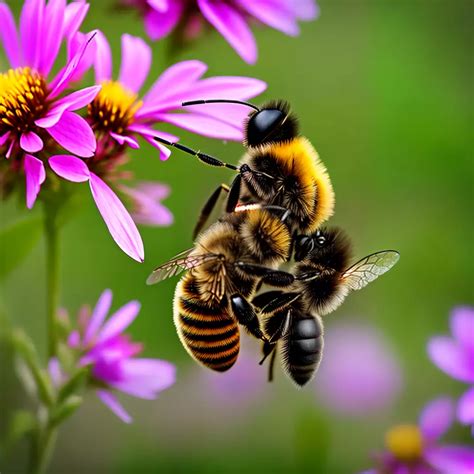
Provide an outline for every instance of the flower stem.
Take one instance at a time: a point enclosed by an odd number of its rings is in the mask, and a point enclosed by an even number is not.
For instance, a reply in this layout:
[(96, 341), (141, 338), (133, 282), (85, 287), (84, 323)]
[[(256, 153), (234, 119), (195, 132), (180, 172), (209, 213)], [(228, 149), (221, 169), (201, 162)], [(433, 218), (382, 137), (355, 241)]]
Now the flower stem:
[(57, 329), (56, 320), (59, 303), (60, 294), (59, 287), (60, 272), (59, 243), (59, 228), (57, 220), (57, 214), (58, 208), (46, 202), (45, 207), (45, 228), (46, 252), (47, 304), (48, 332), (48, 356), (51, 357), (55, 356), (57, 352)]
[(47, 427), (44, 431), (38, 430), (32, 441), (33, 443), (30, 470), (29, 469), (30, 474), (42, 474), (46, 472), (57, 438), (57, 428)]

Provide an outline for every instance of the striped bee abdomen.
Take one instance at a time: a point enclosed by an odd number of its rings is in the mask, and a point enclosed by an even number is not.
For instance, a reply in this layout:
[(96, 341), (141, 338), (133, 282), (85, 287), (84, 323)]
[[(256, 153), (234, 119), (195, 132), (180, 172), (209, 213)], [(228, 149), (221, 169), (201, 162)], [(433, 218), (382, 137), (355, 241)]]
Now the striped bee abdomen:
[(282, 356), (283, 366), (290, 377), (297, 385), (302, 386), (309, 382), (314, 375), (318, 367), (322, 357), (323, 345), (323, 327), (319, 318), (294, 311), (292, 315), (291, 328), (289, 333), (282, 342)]
[(240, 346), (239, 328), (237, 322), (228, 314), (226, 302), (208, 304), (199, 299), (199, 295), (192, 290), (196, 287), (192, 284), (193, 276), (188, 274), (177, 284), (174, 303), (174, 320), (180, 340), (190, 355), (196, 360), (211, 369), (222, 372), (230, 369), (237, 359)]

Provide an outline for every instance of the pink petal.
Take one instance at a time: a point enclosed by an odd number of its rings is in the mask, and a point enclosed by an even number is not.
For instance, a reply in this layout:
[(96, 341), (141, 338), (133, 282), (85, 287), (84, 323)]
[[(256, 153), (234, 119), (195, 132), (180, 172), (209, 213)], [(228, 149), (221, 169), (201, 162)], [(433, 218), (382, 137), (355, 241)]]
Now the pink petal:
[(36, 125), (43, 128), (49, 128), (57, 124), (65, 111), (73, 111), (86, 106), (93, 100), (100, 90), (102, 86), (92, 86), (74, 92), (62, 98), (55, 103), (44, 117), (35, 122)]
[[(69, 83), (80, 81), (88, 70), (93, 66), (96, 59), (96, 49), (97, 51), (96, 37), (94, 37), (89, 44), (75, 70), (69, 79)], [(80, 32), (78, 32), (67, 39), (67, 62), (71, 61), (72, 59), (77, 53), (87, 39), (87, 35)]]
[(284, 3), (274, 0), (260, 0), (258, 3), (253, 0), (239, 0), (237, 3), (249, 13), (261, 22), (290, 36), (297, 36), (299, 33), (299, 28), (294, 13), (290, 4)]
[(294, 11), (297, 18), (303, 21), (310, 21), (318, 18), (320, 13), (319, 7), (315, 0), (299, 0), (296, 2), (294, 2)]
[(474, 449), (465, 446), (447, 445), (443, 445), (445, 446), (433, 447), (425, 451), (424, 456), (430, 464), (442, 473), (451, 474), (474, 474)]
[(68, 346), (72, 348), (78, 348), (80, 345), (81, 339), (79, 331), (75, 330), (69, 334), (67, 342)]
[(43, 45), (39, 53), (40, 57), (39, 64), (39, 70), (44, 76), (48, 75), (56, 59), (60, 48), (64, 30), (64, 18), (66, 2), (65, 0), (49, 0), (45, 10), (45, 21), (42, 29), (43, 41)]
[(67, 5), (65, 10), (64, 31), (69, 38), (75, 35), (81, 25), (83, 21), (86, 16), (89, 9), (89, 4), (83, 1), (72, 2)]
[(155, 200), (162, 200), (168, 197), (171, 191), (170, 186), (160, 183), (152, 181), (141, 181), (137, 183), (134, 189), (146, 195), (151, 199)]
[(441, 437), (449, 428), (452, 423), (454, 416), (454, 406), (453, 402), (450, 398), (444, 397), (433, 400), (428, 403), (424, 408), (420, 416), (419, 424), (423, 437), (429, 441), (435, 441)]
[(3, 146), (7, 141), (10, 136), (10, 132), (6, 132), (6, 133), (0, 136), (0, 146)]
[(474, 424), (474, 387), (472, 387), (463, 394), (458, 403), (457, 410), (457, 417), (462, 424)]
[(57, 124), (47, 129), (48, 133), (64, 148), (68, 151), (82, 157), (88, 157), (93, 156), (96, 149), (96, 140), (93, 132), (90, 126), (85, 119), (73, 112), (65, 111)]
[[(191, 84), (197, 81), (207, 70), (207, 65), (200, 61), (194, 60), (180, 62), (166, 69), (155, 82), (143, 99), (144, 104), (142, 108), (146, 108), (149, 103), (162, 103), (164, 100), (180, 91), (187, 91)], [(137, 117), (141, 110), (141, 108), (137, 113)]]
[(170, 2), (167, 0), (147, 0), (148, 5), (153, 9), (162, 12), (166, 12), (171, 6)]
[(84, 182), (89, 180), (90, 176), (89, 170), (86, 164), (82, 159), (69, 155), (55, 155), (50, 157), (48, 162), (53, 171), (61, 177), (72, 182)]
[(243, 16), (237, 10), (220, 0), (198, 0), (198, 4), (204, 17), (213, 25), (232, 47), (247, 63), (254, 64), (257, 59), (257, 50), (255, 40)]
[(59, 387), (61, 385), (63, 377), (60, 364), (58, 359), (57, 357), (53, 357), (49, 360), (48, 365), (48, 372), (55, 387)]
[(16, 140), (13, 138), (11, 141), (6, 153), (5, 156), (8, 160), (10, 158), (11, 154), (16, 143)]
[(122, 370), (123, 381), (111, 384), (113, 387), (123, 392), (136, 397), (147, 399), (152, 399), (156, 398), (159, 392), (165, 390), (175, 383), (176, 377), (176, 369), (174, 365), (166, 361), (155, 359), (128, 359), (123, 361), (121, 368)]
[(104, 34), (99, 30), (95, 38), (96, 46), (96, 56), (94, 70), (95, 68), (95, 77), (96, 83), (100, 83), (104, 81), (110, 80), (112, 76), (112, 56), (110, 46)]
[(163, 162), (168, 159), (171, 153), (171, 151), (163, 145), (159, 143), (152, 138), (155, 136), (160, 136), (160, 137), (173, 142), (178, 140), (178, 137), (165, 132), (155, 130), (147, 126), (136, 123), (128, 127), (128, 130), (135, 132), (139, 134), (149, 143), (154, 147), (159, 149), (160, 153), (160, 158)]
[(18, 67), (21, 63), (21, 52), (19, 44), (18, 33), (15, 24), (14, 17), (6, 3), (0, 2), (0, 25), (3, 25), (0, 29), (0, 41), (3, 45), (7, 57), (12, 68)]
[(95, 174), (91, 173), (90, 180), (90, 185), (93, 197), (98, 208), (113, 238), (119, 247), (128, 255), (139, 262), (143, 262), (144, 258), (144, 250), (142, 240), (134, 222), (127, 210), (112, 190)]
[(112, 291), (109, 289), (105, 289), (99, 298), (90, 318), (89, 322), (85, 330), (84, 339), (84, 344), (87, 345), (90, 341), (96, 337), (97, 333), (102, 325), (110, 309), (112, 301)]
[(40, 56), (43, 46), (42, 28), (45, 5), (44, 0), (26, 0), (22, 9), (20, 20), (20, 28), (21, 42), (23, 50), (25, 65), (26, 65), (38, 70)]
[(134, 92), (138, 92), (146, 79), (151, 65), (151, 48), (140, 38), (125, 33), (122, 37), (122, 59), (118, 81), (128, 89)]
[(145, 14), (144, 23), (146, 34), (153, 40), (157, 40), (168, 35), (175, 27), (180, 20), (183, 10), (183, 5), (181, 2), (174, 0), (169, 6), (168, 10), (164, 12), (156, 10), (150, 10)]
[(228, 124), (216, 119), (197, 114), (160, 114), (156, 116), (158, 120), (169, 123), (189, 131), (200, 134), (204, 136), (226, 140), (232, 140), (241, 141), (243, 138), (243, 127)]
[(40, 190), (41, 185), (45, 180), (46, 176), (44, 166), (42, 161), (35, 157), (29, 154), (25, 154), (24, 163), (24, 168), (26, 180), (26, 200), (27, 206), (30, 210), (32, 208), (36, 200), (38, 194)]
[(84, 55), (87, 48), (91, 42), (94, 38), (97, 32), (93, 32), (88, 35), (87, 38), (72, 59), (68, 63), (65, 68), (62, 69), (53, 80), (53, 88), (51, 92), (48, 97), (50, 99), (54, 98), (58, 95), (65, 89), (66, 89), (72, 77), (75, 73), (77, 68), (80, 67)]
[(100, 331), (98, 338), (98, 342), (103, 342), (120, 334), (132, 323), (139, 313), (141, 305), (138, 301), (131, 301), (115, 312), (108, 320)]
[(126, 423), (131, 423), (132, 419), (130, 415), (126, 411), (115, 396), (110, 392), (106, 390), (97, 390), (96, 393), (100, 400), (119, 418)]
[(456, 307), (452, 312), (450, 322), (452, 334), (454, 335), (455, 339), (459, 341), (463, 347), (472, 352), (472, 356), (474, 359), (474, 307), (465, 306), (463, 307)]
[(139, 147), (139, 143), (133, 137), (129, 136), (121, 135), (113, 132), (109, 132), (110, 136), (113, 138), (121, 145), (127, 144), (128, 145), (132, 148), (134, 149), (138, 149)]
[(428, 353), (433, 363), (437, 365), (442, 370), (452, 377), (468, 383), (474, 383), (474, 361), (470, 355), (453, 340), (447, 337), (433, 337), (428, 344)]
[(165, 161), (170, 157), (171, 153), (171, 152), (167, 147), (153, 139), (152, 137), (144, 135), (144, 139), (155, 148), (159, 149), (159, 157), (161, 161)]
[(23, 150), (27, 152), (34, 153), (40, 151), (43, 147), (43, 142), (37, 134), (33, 132), (28, 132), (22, 134), (20, 138), (20, 145)]

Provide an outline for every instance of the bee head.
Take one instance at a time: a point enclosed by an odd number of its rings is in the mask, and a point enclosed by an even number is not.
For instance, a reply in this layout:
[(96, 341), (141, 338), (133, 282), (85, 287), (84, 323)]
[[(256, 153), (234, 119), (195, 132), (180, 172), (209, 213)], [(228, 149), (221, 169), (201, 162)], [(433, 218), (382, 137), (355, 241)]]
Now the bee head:
[(295, 244), (295, 261), (301, 261), (308, 258), (312, 263), (339, 270), (346, 268), (350, 257), (350, 242), (348, 237), (341, 229), (335, 228), (327, 229), (323, 228), (308, 236), (302, 235), (296, 237)]
[(290, 112), (289, 104), (284, 101), (272, 101), (262, 106), (260, 110), (251, 113), (246, 124), (246, 145), (249, 147), (255, 147), (270, 143), (289, 141), (298, 135), (298, 126), (296, 118)]

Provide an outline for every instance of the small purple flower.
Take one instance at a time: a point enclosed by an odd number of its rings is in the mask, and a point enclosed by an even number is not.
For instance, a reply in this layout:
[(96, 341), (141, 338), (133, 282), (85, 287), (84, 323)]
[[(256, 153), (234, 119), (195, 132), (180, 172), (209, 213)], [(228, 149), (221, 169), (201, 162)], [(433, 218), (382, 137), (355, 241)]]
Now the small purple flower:
[(460, 445), (443, 445), (438, 443), (439, 439), (451, 426), (454, 415), (454, 409), (452, 401), (448, 398), (439, 398), (428, 403), (421, 413), (418, 426), (407, 424), (394, 427), (386, 435), (385, 440), (387, 450), (375, 456), (377, 467), (363, 474), (472, 474), (474, 470), (474, 449)]
[(402, 385), (402, 374), (397, 358), (384, 338), (375, 328), (361, 324), (352, 324), (331, 325), (326, 329), (324, 356), (315, 380), (315, 389), (320, 400), (333, 411), (346, 415), (367, 415), (387, 408), (395, 401), (400, 392)]
[(107, 405), (122, 421), (128, 423), (132, 420), (114, 394), (114, 390), (143, 399), (155, 399), (159, 392), (168, 388), (175, 382), (175, 367), (169, 362), (157, 359), (141, 358), (135, 358), (142, 350), (142, 344), (132, 342), (128, 336), (123, 333), (136, 317), (140, 309), (140, 304), (136, 301), (132, 301), (119, 309), (107, 319), (107, 315), (110, 309), (112, 300), (112, 294), (111, 290), (104, 290), (89, 318), (83, 311), (79, 323), (79, 329), (72, 332), (68, 339), (68, 345), (80, 352), (79, 365), (84, 366), (90, 366), (93, 380), (98, 388), (96, 392), (101, 401)]
[[(25, 0), (18, 30), (11, 11), (5, 2), (0, 2), (0, 39), (11, 67), (0, 75), (0, 155), (11, 160), (13, 168), (18, 160), (26, 176), (27, 207), (31, 208), (46, 177), (44, 163), (32, 154), (42, 151), (48, 142), (52, 142), (81, 157), (90, 157), (95, 153), (96, 141), (90, 125), (75, 111), (86, 106), (97, 94), (100, 87), (94, 86), (63, 94), (74, 79), (90, 65), (92, 48), (88, 47), (91, 37), (77, 36), (77, 32), (90, 6), (84, 2), (74, 2), (66, 5), (66, 0), (51, 0), (47, 3), (43, 0)], [(68, 47), (68, 62), (52, 79), (48, 78), (64, 41)]]
[(166, 160), (171, 152), (152, 138), (157, 135), (171, 141), (177, 141), (177, 136), (152, 128), (158, 123), (167, 123), (203, 135), (225, 140), (241, 140), (243, 136), (243, 122), (248, 112), (245, 108), (233, 105), (196, 106), (184, 111), (180, 104), (184, 101), (220, 97), (243, 100), (247, 100), (256, 96), (266, 89), (266, 84), (259, 80), (247, 77), (214, 77), (201, 79), (207, 68), (204, 63), (194, 60), (180, 62), (165, 70), (143, 97), (139, 97), (139, 92), (149, 72), (152, 58), (151, 49), (142, 39), (126, 34), (122, 35), (122, 60), (117, 81), (112, 78), (112, 59), (110, 47), (104, 35), (99, 32), (96, 39), (97, 48), (95, 68), (97, 84), (103, 87), (89, 106), (88, 119), (100, 140), (109, 137), (120, 145), (127, 145), (133, 148), (140, 148), (136, 138), (140, 136), (153, 146), (159, 149), (161, 159)]
[[(474, 307), (457, 307), (452, 312), (450, 322), (452, 337), (438, 336), (431, 339), (428, 344), (428, 353), (433, 363), (446, 373), (455, 379), (470, 384), (474, 384)], [(459, 400), (457, 410), (457, 416), (460, 422), (467, 425), (474, 425), (474, 390), (474, 386), (471, 386)], [(474, 436), (474, 426), (472, 432)]]
[(254, 22), (268, 26), (290, 36), (297, 36), (299, 32), (298, 21), (310, 21), (318, 17), (319, 9), (315, 0), (197, 0), (193, 1), (183, 0), (122, 0), (123, 4), (137, 8), (144, 15), (145, 29), (151, 39), (157, 40), (171, 33), (180, 23), (185, 37), (194, 37), (199, 33), (204, 19), (219, 32), (244, 61), (251, 64), (255, 63), (257, 59), (257, 48), (255, 39), (248, 24)]

